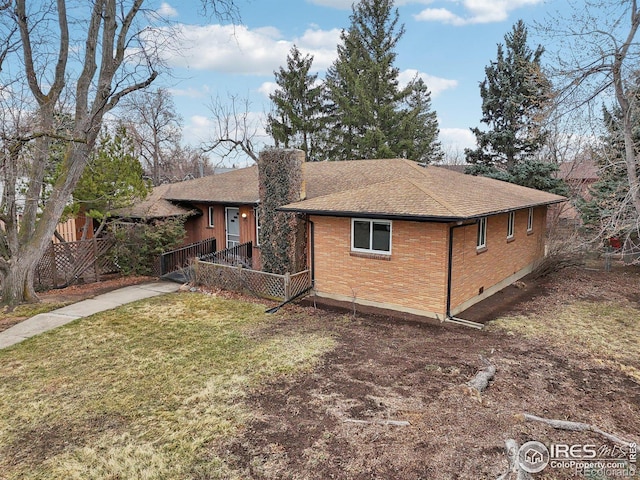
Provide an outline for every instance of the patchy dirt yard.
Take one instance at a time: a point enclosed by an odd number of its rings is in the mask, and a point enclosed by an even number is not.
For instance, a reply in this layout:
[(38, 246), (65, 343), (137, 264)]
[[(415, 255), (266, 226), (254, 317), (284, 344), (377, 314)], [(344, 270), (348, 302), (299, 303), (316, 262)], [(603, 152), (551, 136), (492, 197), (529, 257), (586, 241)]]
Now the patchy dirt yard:
[[(574, 267), (543, 278), (526, 278), (459, 316), (487, 324), (482, 331), (450, 324), (436, 325), (423, 321), (318, 309), (311, 306), (289, 305), (248, 333), (255, 339), (325, 337), (329, 333), (337, 345), (304, 373), (276, 375), (236, 399), (249, 414), (230, 435), (207, 437), (205, 458), (223, 462), (219, 475), (152, 476), (148, 478), (345, 479), (495, 479), (508, 470), (504, 441), (511, 438), (521, 444), (533, 439), (548, 444), (589, 444), (613, 446), (595, 433), (559, 431), (543, 424), (524, 420), (523, 414), (588, 423), (627, 440), (640, 441), (640, 267), (618, 267), (609, 272)], [(483, 365), (483, 357), (497, 367), (495, 379), (480, 396), (463, 387)], [(47, 294), (60, 301), (80, 299), (122, 284), (79, 287)], [(39, 436), (38, 441), (62, 446), (78, 442), (72, 425), (50, 438)], [(576, 478), (572, 469), (547, 468), (533, 477), (546, 480)], [(197, 326), (195, 345), (206, 349), (208, 329)], [(178, 312), (195, 323), (199, 315), (189, 309)], [(157, 402), (170, 404), (174, 398), (150, 395)], [(216, 292), (219, 297), (239, 298), (234, 294)], [(204, 411), (219, 407), (213, 399)], [(590, 479), (626, 478), (591, 475)], [(215, 363), (208, 352), (204, 364)]]
[[(371, 316), (340, 314), (292, 306), (279, 322), (278, 329), (331, 330), (338, 341), (338, 347), (324, 358), (322, 365), (306, 376), (265, 385), (248, 399), (256, 415), (239, 438), (219, 447), (219, 453), (247, 478), (272, 479), (373, 479), (494, 479), (507, 470), (504, 441), (511, 438), (522, 444), (530, 440), (553, 443), (610, 445), (596, 434), (559, 431), (540, 423), (525, 422), (521, 414), (589, 423), (626, 439), (640, 440), (640, 382), (594, 352), (566, 342), (557, 343), (542, 335), (525, 336), (509, 331), (509, 320), (481, 331), (451, 325), (437, 326), (426, 323)], [(518, 288), (513, 286), (467, 313), (475, 320), (485, 322), (504, 315), (528, 315), (538, 323), (574, 302), (618, 302), (637, 314), (630, 325), (621, 325), (619, 336), (638, 335), (640, 324), (640, 269), (628, 267), (606, 272), (574, 268), (540, 279), (527, 278)], [(481, 356), (490, 360), (497, 368), (495, 380), (480, 397), (469, 394), (462, 386), (482, 367)], [(574, 471), (548, 468), (534, 477), (544, 479), (573, 478)], [(385, 424), (388, 420), (409, 422), (408, 427)], [(640, 368), (640, 358), (633, 355), (631, 368)]]

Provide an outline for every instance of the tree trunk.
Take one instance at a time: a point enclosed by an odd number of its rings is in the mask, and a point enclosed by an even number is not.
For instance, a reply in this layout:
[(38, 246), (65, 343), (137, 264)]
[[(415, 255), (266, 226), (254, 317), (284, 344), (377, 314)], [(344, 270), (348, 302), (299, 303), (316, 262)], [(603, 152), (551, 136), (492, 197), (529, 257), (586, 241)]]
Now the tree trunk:
[(36, 251), (32, 251), (27, 258), (16, 259), (17, 261), (10, 263), (9, 267), (3, 280), (2, 291), (2, 304), (9, 305), (15, 305), (25, 301), (31, 303), (39, 301), (33, 286), (34, 273), (38, 260)]

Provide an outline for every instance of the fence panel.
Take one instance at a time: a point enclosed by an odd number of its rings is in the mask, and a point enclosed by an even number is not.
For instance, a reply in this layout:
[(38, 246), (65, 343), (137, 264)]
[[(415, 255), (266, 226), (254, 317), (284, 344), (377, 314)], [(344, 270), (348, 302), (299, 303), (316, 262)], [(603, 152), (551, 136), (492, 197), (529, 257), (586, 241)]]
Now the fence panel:
[(240, 292), (246, 292), (269, 299), (285, 301), (299, 294), (310, 287), (310, 274), (308, 270), (292, 275), (280, 275), (243, 268), (242, 266), (233, 266), (218, 264), (197, 260), (195, 264), (195, 270), (196, 282), (202, 285)]
[(99, 281), (101, 275), (114, 272), (117, 268), (107, 254), (114, 243), (113, 239), (106, 238), (70, 242), (51, 243), (36, 268), (34, 284), (37, 289), (43, 289), (54, 288), (72, 283), (80, 279), (87, 283)]

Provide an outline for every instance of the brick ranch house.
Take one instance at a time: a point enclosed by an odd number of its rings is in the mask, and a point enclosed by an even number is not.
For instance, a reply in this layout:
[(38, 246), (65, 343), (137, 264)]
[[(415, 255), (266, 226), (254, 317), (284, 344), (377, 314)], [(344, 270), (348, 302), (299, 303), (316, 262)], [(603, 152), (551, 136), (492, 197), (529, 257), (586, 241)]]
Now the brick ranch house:
[[(307, 261), (316, 296), (334, 301), (354, 303), (444, 320), (504, 288), (533, 270), (544, 257), (547, 207), (566, 200), (560, 196), (487, 178), (470, 176), (435, 166), (422, 166), (412, 161), (401, 159), (367, 160), (340, 162), (304, 162), (300, 151), (292, 151), (298, 156), (303, 180), (299, 201), (282, 206), (279, 210), (293, 213), (306, 224)], [(252, 240), (254, 247), (254, 259), (260, 255), (258, 210), (259, 204), (258, 165), (230, 172), (162, 187), (162, 194), (156, 199), (186, 211), (197, 209), (202, 215), (188, 217), (186, 224), (189, 242), (215, 236), (219, 249)]]

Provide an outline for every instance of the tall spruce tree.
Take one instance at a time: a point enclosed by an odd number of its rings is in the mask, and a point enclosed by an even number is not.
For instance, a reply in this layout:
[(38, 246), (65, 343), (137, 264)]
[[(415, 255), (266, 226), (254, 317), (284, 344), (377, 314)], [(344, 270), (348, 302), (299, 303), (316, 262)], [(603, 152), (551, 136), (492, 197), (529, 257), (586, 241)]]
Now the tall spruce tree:
[(439, 130), (436, 112), (432, 110), (430, 92), (422, 79), (416, 78), (409, 86), (410, 93), (406, 101), (406, 107), (401, 118), (400, 128), (397, 143), (396, 156), (427, 163), (434, 161), (441, 160), (444, 154), (441, 148), (441, 144), (438, 140)]
[(362, 0), (353, 5), (350, 28), (341, 34), (342, 41), (338, 48), (338, 58), (328, 70), (325, 85), (327, 122), (325, 130), (324, 158), (331, 160), (370, 159), (406, 156), (414, 160), (427, 162), (439, 155), (437, 119), (432, 111), (429, 94), (423, 82), (415, 81), (405, 88), (400, 88), (398, 80), (399, 70), (394, 65), (396, 58), (395, 48), (404, 32), (404, 26), (399, 25), (399, 14), (392, 0)]
[(311, 55), (303, 55), (294, 44), (287, 58), (287, 69), (281, 67), (278, 71), (274, 72), (278, 89), (269, 96), (274, 106), (273, 112), (268, 115), (267, 132), (273, 137), (276, 147), (297, 148), (305, 151), (307, 160), (315, 160), (318, 135), (322, 121), (322, 101), (321, 97), (322, 87), (316, 83), (318, 75), (309, 73), (314, 59)]
[(486, 132), (476, 128), (470, 130), (475, 134), (478, 148), (465, 150), (467, 162), (474, 166), (467, 171), (476, 174), (496, 173), (497, 169), (509, 174), (520, 163), (530, 160), (543, 147), (547, 135), (544, 129), (545, 113), (551, 101), (551, 86), (541, 68), (540, 60), (545, 48), (539, 45), (534, 52), (527, 46), (527, 29), (523, 21), (519, 20), (513, 27), (512, 31), (505, 35), (505, 45), (498, 44), (496, 60), (491, 62), (485, 69), (486, 78), (480, 85), (480, 92), (482, 99), (482, 122), (490, 127)]

